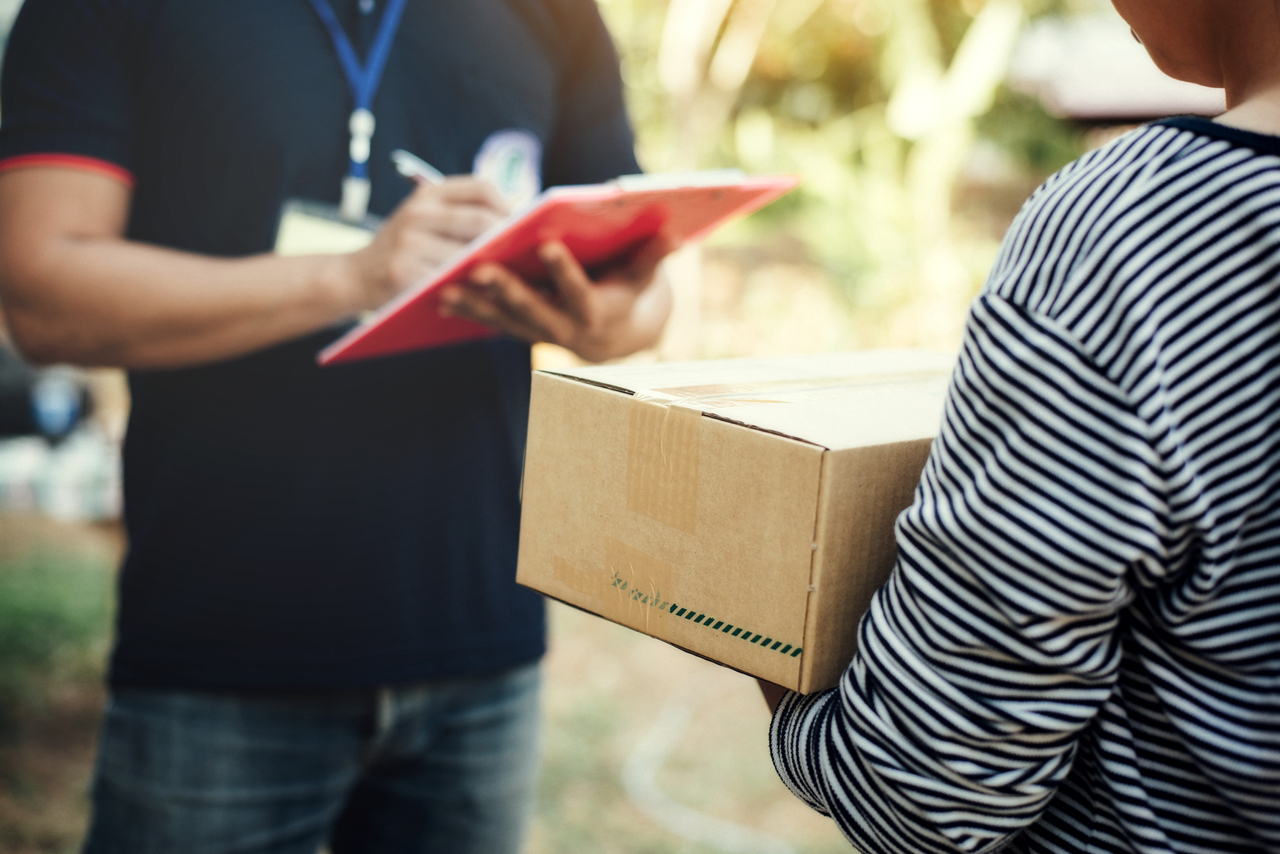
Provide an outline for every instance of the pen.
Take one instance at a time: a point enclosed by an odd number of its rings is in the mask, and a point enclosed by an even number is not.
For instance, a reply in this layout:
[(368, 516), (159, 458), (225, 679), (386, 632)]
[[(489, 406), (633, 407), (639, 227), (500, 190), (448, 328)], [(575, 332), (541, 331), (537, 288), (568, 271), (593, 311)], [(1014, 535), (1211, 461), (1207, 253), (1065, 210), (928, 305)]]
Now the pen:
[(398, 173), (408, 179), (417, 179), (433, 184), (439, 184), (443, 182), (446, 176), (434, 167), (406, 150), (396, 149), (391, 152), (390, 157)]

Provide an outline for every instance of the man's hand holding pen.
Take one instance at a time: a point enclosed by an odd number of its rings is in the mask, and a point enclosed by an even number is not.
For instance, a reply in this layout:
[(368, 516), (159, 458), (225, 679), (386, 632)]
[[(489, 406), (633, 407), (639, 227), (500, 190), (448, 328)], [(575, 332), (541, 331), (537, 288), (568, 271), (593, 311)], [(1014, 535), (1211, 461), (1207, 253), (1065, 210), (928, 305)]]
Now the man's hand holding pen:
[[(563, 244), (549, 241), (538, 252), (547, 271), (549, 288), (536, 287), (499, 264), (483, 264), (473, 271), (468, 282), (448, 285), (441, 292), (441, 313), (479, 322), (531, 343), (548, 342), (565, 347), (587, 361), (600, 361), (628, 354), (656, 344), (671, 308), (671, 290), (658, 265), (670, 247), (655, 239), (624, 265), (593, 280)], [(399, 173), (418, 182), (414, 191), (390, 216), (371, 245), (352, 256), (372, 309), (423, 278), (456, 252), (509, 214), (509, 207), (492, 184), (471, 176), (447, 177), (409, 153), (397, 151), (392, 156)]]

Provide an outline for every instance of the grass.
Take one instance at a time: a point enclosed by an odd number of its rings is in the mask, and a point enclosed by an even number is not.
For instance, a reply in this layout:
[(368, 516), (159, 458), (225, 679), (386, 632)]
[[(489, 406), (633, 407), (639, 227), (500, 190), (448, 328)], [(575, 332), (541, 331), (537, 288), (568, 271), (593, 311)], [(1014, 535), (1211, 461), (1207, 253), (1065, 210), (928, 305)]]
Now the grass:
[(0, 567), (0, 734), (13, 726), (19, 705), (41, 702), (41, 687), (51, 680), (82, 678), (96, 680), (98, 662), (109, 631), (110, 574), (91, 557), (48, 549), (29, 552)]
[(111, 528), (62, 524), (35, 517), (0, 514), (0, 850), (8, 854), (69, 854), (78, 849), (87, 819), (87, 790), (97, 728), (104, 696), (100, 681), (109, 634), (111, 587), (120, 547), (120, 536)]

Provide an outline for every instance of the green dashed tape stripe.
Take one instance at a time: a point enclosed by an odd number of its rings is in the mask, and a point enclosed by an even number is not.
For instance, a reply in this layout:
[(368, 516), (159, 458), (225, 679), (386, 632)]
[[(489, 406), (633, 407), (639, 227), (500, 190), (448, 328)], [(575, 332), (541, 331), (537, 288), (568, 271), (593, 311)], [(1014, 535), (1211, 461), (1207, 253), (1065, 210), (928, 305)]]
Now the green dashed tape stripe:
[(722, 621), (693, 610), (682, 608), (676, 604), (670, 604), (669, 613), (714, 631), (718, 631), (747, 642), (793, 658), (802, 655), (803, 649), (783, 642)]
[(648, 606), (668, 609), (670, 613), (679, 618), (683, 618), (706, 628), (724, 633), (741, 640), (794, 658), (802, 655), (803, 649), (762, 635), (693, 610), (683, 608), (678, 605), (662, 600), (661, 595), (650, 595), (635, 589), (631, 589), (629, 583), (615, 574), (612, 585), (627, 594), (629, 598)]

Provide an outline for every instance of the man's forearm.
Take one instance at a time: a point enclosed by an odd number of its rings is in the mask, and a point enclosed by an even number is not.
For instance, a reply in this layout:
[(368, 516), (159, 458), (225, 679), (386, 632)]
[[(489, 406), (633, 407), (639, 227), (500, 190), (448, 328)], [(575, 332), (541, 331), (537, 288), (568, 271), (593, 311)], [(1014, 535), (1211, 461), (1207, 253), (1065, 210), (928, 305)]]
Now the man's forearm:
[(179, 367), (237, 356), (328, 325), (363, 307), (352, 261), (346, 256), (213, 258), (126, 240), (124, 236), (132, 190), (119, 180), (91, 172), (59, 168), (31, 168), (0, 174), (0, 297), (13, 339), (31, 361), (150, 368)]
[(232, 259), (213, 258), (124, 239), (131, 189), (118, 179), (75, 169), (47, 167), (0, 173), (0, 296), (13, 336), (27, 357), (35, 361), (147, 368), (180, 367), (231, 358), (314, 331), (366, 309), (377, 307), (434, 269), (441, 261), (502, 217), (506, 211), (492, 186), (471, 178), (451, 178), (439, 186), (422, 185), (390, 216), (369, 247), (348, 255), (285, 257), (268, 254)]
[(24, 354), (33, 361), (148, 368), (180, 367), (234, 357), (330, 325), (357, 310), (345, 256), (284, 257), (261, 255), (238, 259), (216, 259), (113, 238), (67, 239), (47, 250), (45, 257), (25, 270), (25, 288), (6, 288), (5, 308), (16, 339)]

